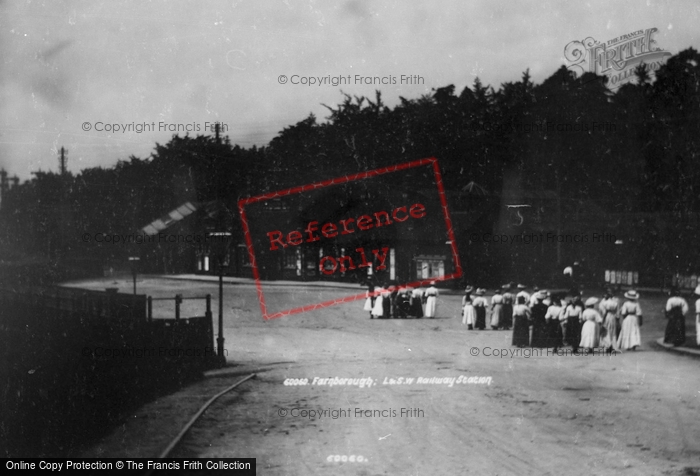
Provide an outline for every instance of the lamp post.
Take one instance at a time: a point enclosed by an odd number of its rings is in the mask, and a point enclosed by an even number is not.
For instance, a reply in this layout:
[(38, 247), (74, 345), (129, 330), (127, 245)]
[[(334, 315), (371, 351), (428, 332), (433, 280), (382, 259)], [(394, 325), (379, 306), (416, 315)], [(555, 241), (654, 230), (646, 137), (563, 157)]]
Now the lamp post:
[(137, 269), (137, 265), (140, 260), (140, 258), (135, 256), (130, 256), (128, 259), (130, 263), (132, 272), (133, 280), (133, 294), (136, 295), (136, 285)]
[(225, 365), (223, 327), (223, 269), (228, 249), (229, 239), (232, 233), (223, 231), (209, 233), (209, 237), (213, 240), (216, 250), (219, 279), (218, 333), (217, 342), (217, 355), (221, 366)]

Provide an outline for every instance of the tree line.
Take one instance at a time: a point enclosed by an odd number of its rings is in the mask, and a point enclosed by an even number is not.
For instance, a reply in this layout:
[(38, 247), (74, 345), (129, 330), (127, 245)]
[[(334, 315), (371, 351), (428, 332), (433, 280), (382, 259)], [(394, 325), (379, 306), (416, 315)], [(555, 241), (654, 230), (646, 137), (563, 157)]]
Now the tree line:
[(666, 217), (664, 228), (647, 230), (660, 236), (639, 237), (666, 249), (668, 266), (696, 261), (698, 252), (681, 243), (695, 243), (698, 237), (697, 217), (700, 210), (699, 144), (700, 138), (700, 55), (691, 47), (669, 58), (657, 71), (653, 82), (645, 64), (635, 69), (636, 80), (611, 93), (604, 77), (589, 73), (577, 77), (563, 65), (540, 84), (534, 84), (527, 70), (518, 81), (506, 82), (496, 88), (482, 84), (479, 78), (459, 92), (450, 84), (415, 99), (401, 98), (395, 107), (387, 107), (379, 90), (373, 98), (344, 95), (340, 104), (329, 106), (326, 121), (320, 121), (313, 115), (285, 128), (264, 147), (243, 148), (224, 139), (207, 136), (175, 136), (166, 144), (157, 144), (148, 158), (130, 157), (111, 167), (87, 168), (76, 174), (35, 173), (33, 177), (4, 195), (0, 212), (2, 252), (54, 258), (76, 252), (103, 253), (95, 243), (80, 242), (83, 233), (135, 231), (187, 201), (216, 202), (235, 215), (239, 198), (426, 157), (438, 157), (446, 190), (457, 196), (470, 181), (496, 196), (501, 193), (505, 174), (516, 174), (526, 189), (553, 191), (565, 202), (593, 201), (603, 213)]

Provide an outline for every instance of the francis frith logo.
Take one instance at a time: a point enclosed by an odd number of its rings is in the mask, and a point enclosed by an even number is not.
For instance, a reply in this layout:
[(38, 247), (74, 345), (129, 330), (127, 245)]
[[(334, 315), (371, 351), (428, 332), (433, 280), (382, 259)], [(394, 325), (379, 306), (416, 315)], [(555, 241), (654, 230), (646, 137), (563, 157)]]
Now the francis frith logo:
[(579, 76), (587, 72), (608, 76), (608, 86), (612, 91), (631, 81), (635, 78), (634, 69), (643, 62), (647, 65), (650, 74), (653, 78), (653, 72), (659, 69), (672, 54), (657, 47), (653, 35), (659, 30), (656, 28), (648, 28), (619, 36), (606, 42), (601, 42), (589, 37), (581, 41), (575, 40), (566, 45), (564, 52), (566, 60), (570, 63), (569, 68)]

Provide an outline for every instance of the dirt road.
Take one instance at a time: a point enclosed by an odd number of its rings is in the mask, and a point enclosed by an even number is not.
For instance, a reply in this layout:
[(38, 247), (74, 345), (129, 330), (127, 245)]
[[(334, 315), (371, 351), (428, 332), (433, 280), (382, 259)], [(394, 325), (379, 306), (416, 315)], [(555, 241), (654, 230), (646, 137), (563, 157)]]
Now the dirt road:
[[(172, 454), (178, 457), (256, 457), (260, 475), (358, 474), (363, 475), (483, 474), (650, 475), (700, 474), (700, 360), (653, 349), (651, 342), (662, 335), (664, 322), (660, 315), (661, 297), (641, 300), (645, 314), (642, 349), (611, 356), (597, 355), (581, 356), (533, 355), (530, 349), (512, 356), (511, 331), (468, 331), (458, 318), (459, 296), (440, 296), (437, 320), (370, 320), (360, 301), (265, 322), (261, 318), (253, 285), (235, 285), (225, 289), (225, 337), (230, 367), (210, 374), (205, 380), (147, 405), (133, 415), (126, 416), (122, 426), (83, 453), (87, 457), (156, 457), (203, 402), (215, 393), (254, 371), (258, 375), (216, 402)], [(282, 303), (312, 296), (320, 301), (348, 294), (348, 289), (276, 286), (269, 287), (270, 299)], [(140, 284), (149, 294), (173, 294), (177, 288), (192, 294), (216, 293), (215, 284), (149, 280)], [(306, 379), (307, 385), (284, 385), (285, 379)], [(372, 380), (337, 382), (320, 380), (334, 377)], [(105, 288), (104, 281), (81, 284)], [(391, 385), (389, 379), (414, 379)]]

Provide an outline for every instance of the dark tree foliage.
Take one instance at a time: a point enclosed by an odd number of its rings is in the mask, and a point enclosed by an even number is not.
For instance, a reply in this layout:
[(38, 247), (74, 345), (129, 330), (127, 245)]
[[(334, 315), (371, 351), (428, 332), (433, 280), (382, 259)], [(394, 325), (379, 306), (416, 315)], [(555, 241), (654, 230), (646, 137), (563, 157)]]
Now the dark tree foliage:
[(341, 104), (326, 107), (330, 113), (323, 123), (312, 115), (283, 129), (266, 147), (245, 149), (231, 144), (228, 138), (175, 136), (166, 144), (157, 144), (149, 159), (131, 157), (110, 168), (85, 169), (76, 176), (39, 173), (4, 197), (0, 214), (7, 231), (27, 251), (50, 254), (73, 245), (51, 238), (47, 231), (57, 228), (70, 210), (70, 227), (76, 237), (84, 231), (132, 232), (187, 201), (224, 203), (227, 210), (234, 211), (240, 198), (426, 157), (438, 157), (447, 190), (457, 196), (472, 181), (491, 194), (500, 194), (506, 172), (519, 174), (523, 188), (556, 192), (564, 204), (593, 203), (605, 214), (665, 213), (674, 218), (663, 230), (645, 223), (639, 233), (654, 233), (669, 240), (697, 239), (697, 216), (700, 206), (700, 174), (698, 170), (700, 147), (700, 54), (691, 48), (671, 57), (656, 73), (652, 83), (647, 66), (637, 68), (636, 81), (610, 93), (603, 78), (589, 73), (577, 78), (563, 66), (540, 84), (533, 83), (527, 70), (518, 81), (504, 83), (496, 90), (477, 79), (458, 94), (451, 84), (415, 99), (402, 98), (393, 109), (385, 105), (378, 90), (374, 98), (344, 95)]

